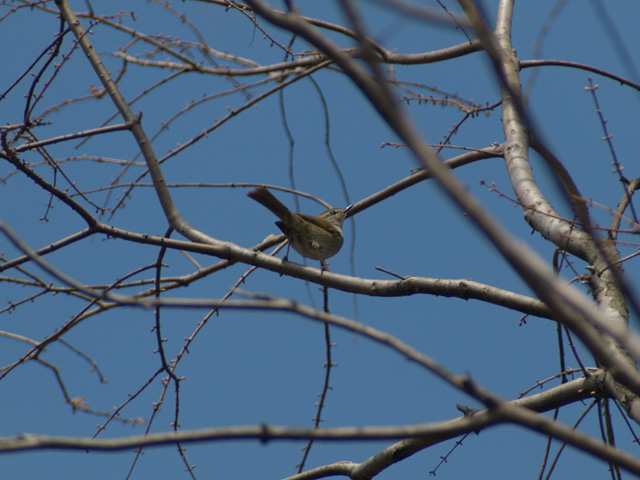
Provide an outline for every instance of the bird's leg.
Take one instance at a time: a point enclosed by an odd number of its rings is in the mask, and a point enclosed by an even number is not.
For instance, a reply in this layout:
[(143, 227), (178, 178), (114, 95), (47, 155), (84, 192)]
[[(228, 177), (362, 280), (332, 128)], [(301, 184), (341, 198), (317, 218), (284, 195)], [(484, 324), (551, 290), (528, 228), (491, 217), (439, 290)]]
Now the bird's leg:
[(322, 266), (321, 269), (321, 273), (325, 271), (329, 271), (328, 264), (330, 263), (326, 263), (322, 257), (319, 250), (319, 246), (316, 242), (312, 242), (312, 246), (315, 250), (317, 254), (317, 256), (320, 261)]
[(288, 257), (291, 245), (291, 243), (289, 240), (287, 243), (287, 250), (285, 255), (283, 259), (283, 262), (289, 262)]

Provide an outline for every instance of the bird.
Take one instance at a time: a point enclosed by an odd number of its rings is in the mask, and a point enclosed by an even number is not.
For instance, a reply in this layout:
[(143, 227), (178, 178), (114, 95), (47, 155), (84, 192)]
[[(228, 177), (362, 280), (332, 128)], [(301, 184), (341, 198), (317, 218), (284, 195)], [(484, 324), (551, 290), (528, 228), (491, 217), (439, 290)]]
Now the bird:
[[(263, 187), (258, 187), (246, 195), (268, 209), (281, 220), (274, 224), (285, 234), (294, 250), (304, 257), (321, 261), (323, 271), (327, 269), (325, 260), (337, 254), (343, 245), (344, 238), (341, 228), (347, 213), (351, 206), (344, 208), (331, 208), (316, 216), (293, 212), (275, 197), (270, 191)], [(288, 252), (283, 260), (288, 261)]]

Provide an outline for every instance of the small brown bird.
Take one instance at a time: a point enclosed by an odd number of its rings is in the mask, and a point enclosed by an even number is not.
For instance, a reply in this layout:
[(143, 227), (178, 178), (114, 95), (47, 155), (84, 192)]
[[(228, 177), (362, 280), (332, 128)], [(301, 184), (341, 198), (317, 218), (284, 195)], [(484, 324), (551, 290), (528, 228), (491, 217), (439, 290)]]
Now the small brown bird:
[(350, 206), (344, 209), (332, 208), (316, 216), (291, 211), (264, 187), (258, 187), (246, 195), (268, 209), (281, 220), (275, 223), (287, 237), (291, 246), (300, 254), (307, 258), (318, 260), (322, 263), (323, 269), (326, 269), (325, 260), (337, 254), (343, 243), (343, 236), (341, 228), (347, 212)]

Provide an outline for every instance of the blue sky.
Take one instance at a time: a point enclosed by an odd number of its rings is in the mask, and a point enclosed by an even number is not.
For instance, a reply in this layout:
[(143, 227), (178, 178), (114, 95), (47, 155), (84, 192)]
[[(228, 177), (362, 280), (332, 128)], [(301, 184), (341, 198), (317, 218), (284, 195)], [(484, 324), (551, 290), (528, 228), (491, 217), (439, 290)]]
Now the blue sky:
[[(182, 377), (180, 422), (183, 429), (266, 423), (310, 427), (324, 376), (324, 332), (322, 326), (289, 314), (228, 311), (212, 318), (193, 343), (176, 374)], [(331, 291), (330, 311), (391, 333), (457, 373), (466, 373), (507, 400), (558, 372), (556, 325), (547, 319), (530, 318), (519, 327), (520, 314), (478, 302), (422, 295), (397, 298), (369, 298)], [(424, 182), (365, 211), (345, 225), (345, 248), (331, 260), (331, 271), (371, 278), (390, 279), (378, 266), (401, 275), (470, 279), (530, 295), (530, 291), (460, 212), (448, 202), (433, 182)], [(295, 187), (319, 196), (335, 206), (355, 202), (407, 176), (417, 165), (407, 149), (380, 146), (397, 140), (349, 81), (334, 71), (314, 74), (328, 107), (330, 147), (348, 188), (347, 200), (328, 155), (321, 97), (308, 79), (298, 82), (284, 93), (283, 104), (292, 138)], [(459, 416), (454, 404), (478, 405), (400, 356), (351, 333), (332, 329), (334, 367), (322, 426), (406, 424), (443, 421)], [(71, 397), (83, 397), (96, 411), (109, 412), (138, 390), (159, 366), (152, 313), (126, 307), (91, 317), (64, 338), (96, 362), (109, 383), (101, 383), (87, 362), (60, 343), (49, 346), (41, 358), (58, 368)], [(540, 70), (530, 92), (529, 108), (538, 129), (588, 198), (613, 208), (622, 196), (591, 96), (585, 91), (590, 73), (550, 66)], [(290, 186), (289, 165), (290, 146), (276, 94), (248, 110), (162, 165), (168, 184), (250, 182)], [(104, 418), (69, 411), (52, 371), (30, 361), (0, 381), (1, 437), (23, 432), (90, 437)], [(508, 478), (539, 471), (546, 439), (516, 426), (499, 426), (469, 437), (438, 472), (439, 478)], [(271, 214), (245, 196), (247, 188), (181, 187), (171, 190), (178, 207), (189, 223), (213, 236), (249, 247), (276, 231)], [(617, 46), (591, 2), (566, 2), (544, 38), (541, 57), (587, 63), (633, 79), (629, 59), (619, 58)], [(302, 442), (247, 442), (191, 444), (187, 453), (198, 478), (281, 478), (293, 474), (302, 457)], [(83, 229), (79, 217), (58, 201), (43, 222), (48, 196), (19, 174), (1, 184), (0, 218), (35, 249)], [(133, 453), (31, 452), (0, 456), (0, 465), (7, 478), (124, 478), (133, 461)], [(157, 249), (95, 236), (46, 259), (81, 282), (105, 284), (156, 258)], [(267, 64), (282, 61), (283, 54), (240, 14), (197, 2), (175, 3), (196, 24), (212, 47)], [(393, 66), (399, 80), (424, 84), (441, 91), (483, 104), (500, 99), (491, 67), (482, 52), (448, 62), (422, 66)], [(489, 159), (455, 171), (468, 187), (511, 232), (549, 260), (554, 248), (523, 222), (522, 209), (479, 184), (483, 179), (511, 197), (512, 191), (501, 159)], [(362, 1), (373, 37), (389, 49), (405, 53), (428, 51), (464, 42), (463, 36)], [(629, 179), (638, 177), (638, 92), (592, 74), (615, 149)], [(19, 47), (2, 49), (4, 92), (58, 31), (58, 21), (52, 15), (24, 10), (6, 17), (0, 27), (0, 41), (7, 46), (21, 39)], [(230, 81), (206, 75), (186, 75), (134, 103), (150, 136), (190, 101), (231, 88)], [(0, 329), (41, 341), (85, 306), (83, 300), (48, 295), (0, 316)], [(186, 142), (246, 101), (237, 95), (210, 101), (180, 117), (153, 143), (159, 156)], [(108, 223), (142, 233), (162, 235), (167, 226), (152, 188), (138, 187)], [(175, 18), (148, 2), (114, 2), (93, 6), (105, 14), (136, 11), (136, 21), (123, 17), (123, 23), (147, 33), (179, 36), (184, 40), (196, 40)], [(78, 103), (49, 116), (50, 125), (37, 130), (40, 139), (102, 125), (115, 109), (105, 100)], [(76, 51), (40, 104), (36, 112), (84, 94), (98, 81), (84, 57)], [(512, 39), (520, 59), (532, 59), (536, 40), (555, 2), (517, 2)], [(69, 142), (52, 146), (49, 151), (60, 158), (83, 154), (130, 161), (137, 150), (128, 133), (97, 137), (84, 144)], [(255, 272), (241, 288), (320, 305), (318, 287), (269, 272)], [(408, 109), (428, 141), (436, 144), (463, 116), (458, 110), (413, 102)], [(146, 449), (131, 478), (187, 478), (175, 447)], [(315, 444), (306, 465), (313, 467), (342, 460), (363, 461), (392, 442)], [(162, 323), (167, 355), (173, 358), (207, 312), (165, 310)], [(451, 143), (480, 148), (504, 140), (498, 108), (487, 116), (465, 123)], [(454, 444), (453, 440), (431, 448), (383, 472), (378, 478), (425, 478)], [(84, 161), (63, 164), (82, 191), (103, 186), (122, 172), (121, 165)], [(192, 298), (220, 298), (248, 267), (237, 265), (171, 294)], [(606, 5), (618, 33), (631, 53), (639, 42), (637, 1), (621, 1)], [(555, 471), (556, 477), (603, 478), (608, 472), (604, 463), (573, 452), (564, 453)], [(128, 101), (167, 73), (149, 69), (126, 75), (120, 85)], [(148, 419), (162, 389), (158, 381), (122, 412), (124, 417)], [(130, 37), (97, 25), (91, 38), (99, 53), (105, 54), (130, 43)], [(26, 82), (0, 103), (4, 123), (18, 123), (22, 117)], [(300, 1), (303, 14), (342, 23), (334, 3)], [(537, 178), (560, 212), (567, 213), (541, 160), (532, 158)], [(185, 275), (195, 268), (181, 252), (170, 252), (165, 260), (168, 275)], [(174, 395), (171, 388), (151, 431), (168, 431), (173, 420)], [(0, 364), (8, 365), (25, 353), (26, 344), (2, 337)], [(21, 299), (38, 291), (3, 283), (0, 304)], [(103, 438), (141, 434), (143, 428), (111, 423)], [(616, 416), (618, 445), (635, 453), (630, 435)], [(565, 408), (559, 418), (572, 425), (584, 406)], [(610, 211), (593, 209), (594, 218), (604, 226), (610, 224)], [(0, 250), (8, 260), (19, 253), (1, 237)], [(590, 412), (585, 430), (597, 436), (597, 413)], [(102, 192), (89, 197), (99, 205), (116, 203)], [(107, 66), (115, 76), (121, 61), (104, 54)], [(303, 200), (302, 210), (318, 214), (323, 208)], [(216, 262), (214, 258), (192, 254), (203, 267)], [(122, 181), (133, 181), (142, 170), (134, 166)], [(630, 278), (637, 277), (634, 260), (625, 265)], [(290, 37), (265, 25), (284, 44)], [(5, 162), (0, 169), (2, 179), (13, 169)], [(85, 2), (72, 2), (73, 9), (84, 11)], [(485, 2), (487, 10), (494, 13), (497, 2)], [(283, 201), (293, 207), (292, 197), (279, 193)], [(523, 86), (533, 71), (522, 71)], [(593, 366), (593, 360), (583, 351), (584, 362)], [(443, 159), (459, 154), (445, 149)], [(40, 171), (51, 182), (50, 171)]]

